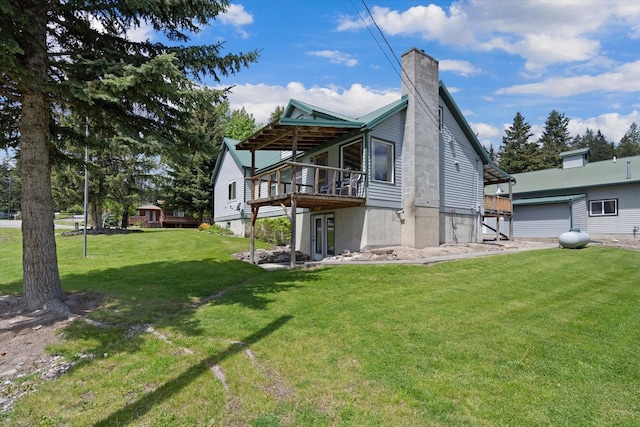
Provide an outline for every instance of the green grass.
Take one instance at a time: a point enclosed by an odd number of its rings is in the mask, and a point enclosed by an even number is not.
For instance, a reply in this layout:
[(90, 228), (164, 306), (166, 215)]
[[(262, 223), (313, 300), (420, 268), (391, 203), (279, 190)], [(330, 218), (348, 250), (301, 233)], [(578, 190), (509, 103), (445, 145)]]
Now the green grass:
[[(549, 249), (424, 266), (348, 266), (268, 272), (232, 259), (228, 254), (249, 246), (246, 240), (174, 229), (119, 236), (89, 236), (89, 259), (82, 258), (82, 237), (59, 237), (58, 242), (61, 275), (65, 292), (88, 290), (103, 295), (101, 307), (90, 316), (115, 327), (105, 330), (78, 322), (67, 328), (62, 341), (50, 349), (71, 358), (88, 353), (70, 373), (39, 386), (37, 391), (22, 398), (4, 423), (8, 425), (118, 425), (387, 426), (464, 425), (473, 426), (605, 425), (640, 426), (640, 252), (593, 246), (580, 250)], [(18, 231), (0, 228), (0, 294), (20, 292), (20, 247)], [(130, 334), (132, 324), (150, 324), (169, 341), (150, 333)], [(190, 303), (226, 288), (224, 296), (196, 308)], [(226, 389), (211, 371), (213, 367), (226, 376)]]

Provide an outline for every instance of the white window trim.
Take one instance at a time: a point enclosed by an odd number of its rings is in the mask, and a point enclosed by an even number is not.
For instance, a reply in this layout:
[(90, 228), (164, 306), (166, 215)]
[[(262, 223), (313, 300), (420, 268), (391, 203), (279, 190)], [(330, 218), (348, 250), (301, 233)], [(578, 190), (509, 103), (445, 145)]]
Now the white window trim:
[[(382, 183), (391, 184), (395, 183), (395, 145), (394, 143), (377, 138), (372, 138), (371, 143), (372, 146), (371, 151), (371, 170), (372, 168), (371, 179), (374, 181)], [(391, 177), (387, 180), (376, 179), (375, 174), (375, 151), (373, 147), (374, 143), (378, 143), (388, 145), (390, 148), (390, 152), (391, 158), (389, 163), (390, 169), (389, 173)]]
[[(600, 200), (589, 200), (589, 216), (593, 217), (608, 216), (618, 216), (618, 199), (602, 199)], [(615, 212), (611, 213), (604, 213), (604, 204), (607, 202), (614, 202), (615, 206)], [(600, 204), (602, 208), (601, 211), (603, 213), (594, 213), (592, 208), (593, 204)]]
[[(237, 188), (236, 181), (233, 181), (228, 183), (228, 199), (229, 201), (233, 201), (237, 200)], [(233, 189), (233, 197), (231, 197), (231, 193)]]

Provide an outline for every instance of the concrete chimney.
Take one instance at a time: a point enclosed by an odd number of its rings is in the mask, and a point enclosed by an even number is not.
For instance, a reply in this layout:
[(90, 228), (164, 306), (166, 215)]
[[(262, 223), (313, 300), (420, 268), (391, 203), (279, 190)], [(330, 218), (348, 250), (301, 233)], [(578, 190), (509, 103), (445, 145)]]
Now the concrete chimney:
[(439, 206), (440, 202), (439, 137), (439, 85), (438, 62), (420, 50), (413, 48), (402, 55), (402, 95), (408, 95), (408, 104), (403, 145), (403, 207), (405, 214), (405, 220), (402, 226), (402, 244), (410, 247), (419, 248), (438, 246), (440, 242)]

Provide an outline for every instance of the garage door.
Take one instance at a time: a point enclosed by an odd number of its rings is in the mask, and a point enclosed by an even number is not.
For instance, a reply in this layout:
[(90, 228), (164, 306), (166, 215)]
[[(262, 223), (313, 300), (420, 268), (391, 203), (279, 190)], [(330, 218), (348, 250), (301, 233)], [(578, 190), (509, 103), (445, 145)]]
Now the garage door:
[(529, 237), (557, 237), (562, 233), (570, 229), (570, 207), (568, 203), (555, 204), (525, 205), (514, 206), (514, 237), (518, 238)]

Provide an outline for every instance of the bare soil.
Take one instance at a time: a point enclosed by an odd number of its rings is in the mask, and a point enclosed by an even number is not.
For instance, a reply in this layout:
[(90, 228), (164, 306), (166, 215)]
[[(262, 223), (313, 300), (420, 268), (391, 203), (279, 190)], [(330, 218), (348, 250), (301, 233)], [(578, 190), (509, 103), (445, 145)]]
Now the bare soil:
[(82, 318), (98, 307), (99, 299), (98, 295), (87, 292), (68, 294), (65, 302), (70, 308), (72, 317), (62, 317), (58, 313), (44, 310), (28, 311), (24, 310), (21, 298), (13, 296), (0, 296), (0, 413), (10, 409), (15, 399), (28, 392), (34, 385), (32, 381), (26, 381), (26, 378), (53, 379), (65, 372), (72, 366), (61, 357), (49, 354), (44, 349), (50, 344), (58, 341), (62, 336), (64, 327), (71, 322)]

